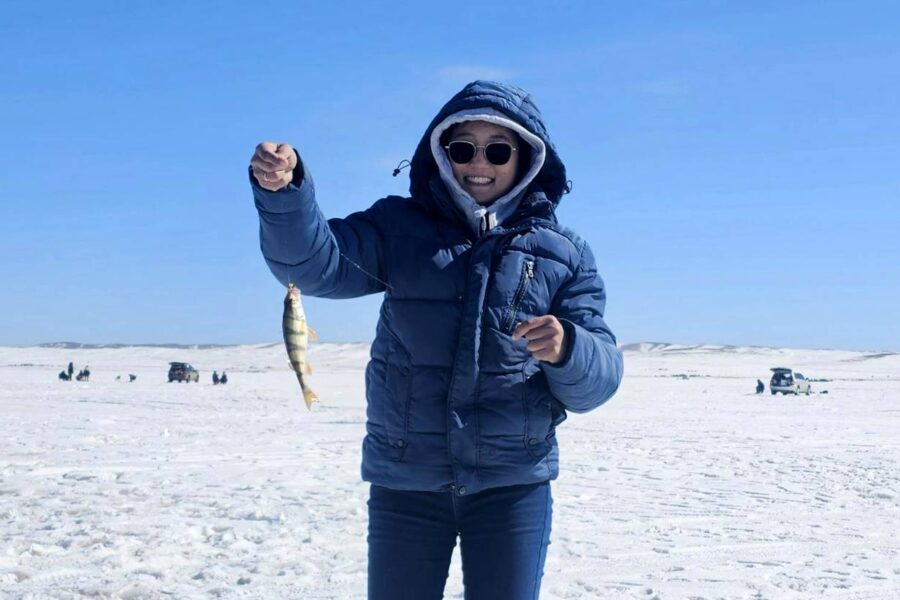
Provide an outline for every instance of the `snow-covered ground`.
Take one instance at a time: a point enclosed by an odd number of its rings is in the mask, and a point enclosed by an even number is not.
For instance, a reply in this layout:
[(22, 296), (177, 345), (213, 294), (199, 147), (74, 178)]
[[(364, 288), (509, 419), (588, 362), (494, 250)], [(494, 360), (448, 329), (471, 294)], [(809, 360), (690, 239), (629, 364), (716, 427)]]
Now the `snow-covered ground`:
[[(368, 349), (362, 345), (320, 344), (313, 346), (314, 388), (323, 401), (307, 413), (280, 344), (205, 349), (133, 348), (101, 349), (0, 348), (0, 598), (364, 598), (367, 485), (359, 480), (360, 446), (364, 431), (363, 371)], [(554, 485), (555, 517), (542, 598), (739, 599), (841, 598), (851, 600), (900, 598), (900, 356), (831, 351), (643, 345), (626, 351), (626, 377), (621, 391), (606, 406), (586, 415), (572, 415), (560, 430), (562, 476)], [(755, 396), (756, 378), (767, 380), (772, 366), (789, 366), (816, 380), (810, 397)], [(201, 370), (200, 384), (166, 384), (167, 361), (189, 361)], [(90, 383), (59, 382), (56, 375), (70, 360), (93, 371)], [(445, 597), (462, 598), (460, 563), (455, 555)], [(228, 370), (229, 385), (213, 387), (211, 370)]]

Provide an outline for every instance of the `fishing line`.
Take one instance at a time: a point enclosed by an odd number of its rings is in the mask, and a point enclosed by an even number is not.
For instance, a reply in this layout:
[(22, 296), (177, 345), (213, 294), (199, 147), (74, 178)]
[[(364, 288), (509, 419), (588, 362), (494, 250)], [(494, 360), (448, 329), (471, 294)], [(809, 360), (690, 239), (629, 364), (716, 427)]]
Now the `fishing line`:
[[(348, 257), (342, 252), (339, 251), (340, 256), (346, 260), (364, 274), (376, 281), (384, 285), (388, 288), (393, 291), (395, 289), (390, 284), (374, 275), (366, 270), (354, 261)], [(292, 285), (290, 270), (288, 270), (288, 286)]]
[(354, 261), (348, 257), (342, 252), (339, 251), (340, 256), (342, 257), (358, 269), (363, 273), (376, 281), (384, 285), (393, 292), (394, 288), (390, 284), (369, 272)]

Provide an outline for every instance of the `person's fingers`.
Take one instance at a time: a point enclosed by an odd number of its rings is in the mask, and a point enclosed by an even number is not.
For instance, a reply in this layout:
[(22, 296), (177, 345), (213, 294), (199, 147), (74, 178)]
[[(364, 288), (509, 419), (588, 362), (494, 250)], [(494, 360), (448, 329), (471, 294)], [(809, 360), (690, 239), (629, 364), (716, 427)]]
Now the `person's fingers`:
[(284, 172), (271, 173), (257, 168), (253, 168), (252, 172), (257, 181), (259, 186), (270, 191), (277, 191), (286, 185), (291, 182), (291, 177)]
[(558, 362), (562, 355), (562, 350), (565, 333), (561, 323), (552, 315), (543, 315), (518, 324), (514, 330), (512, 338), (518, 340), (523, 338), (527, 340), (526, 348), (536, 359), (553, 363)]
[(268, 182), (270, 176), (269, 172), (261, 169), (256, 166), (251, 165), (251, 169), (254, 176), (258, 181), (261, 185)]
[(293, 147), (289, 144), (279, 144), (276, 149), (275, 153), (283, 167), (281, 168), (292, 170), (296, 165), (296, 156)]
[(284, 187), (292, 181), (293, 170), (296, 165), (296, 156), (292, 147), (288, 144), (277, 144), (273, 142), (261, 142), (256, 148), (250, 163), (251, 170), (258, 183), (261, 187), (270, 191), (276, 191)]
[(530, 331), (539, 327), (543, 324), (541, 316), (533, 319), (517, 324), (512, 335), (512, 339), (517, 340), (527, 336)]
[(562, 358), (562, 349), (563, 351), (562, 341), (552, 337), (551, 339), (540, 342), (539, 347), (532, 349), (529, 343), (529, 350), (533, 357), (539, 360), (556, 363)]
[(269, 178), (270, 182), (277, 186), (276, 190), (285, 186), (290, 183), (292, 179), (292, 175), (290, 171), (283, 171), (270, 175)]
[(533, 340), (528, 342), (526, 346), (527, 350), (533, 354), (547, 350), (551, 350), (557, 346), (557, 342), (554, 338), (550, 337), (548, 338), (543, 338), (539, 340)]
[(263, 142), (257, 145), (255, 153), (258, 156), (267, 160), (274, 161), (277, 159), (277, 154), (278, 144), (271, 142)]
[(548, 343), (557, 343), (561, 341), (563, 337), (563, 333), (550, 327), (546, 327), (531, 331), (527, 337), (528, 344), (525, 345), (530, 349)]
[(552, 340), (557, 337), (561, 337), (561, 334), (560, 334), (551, 328), (539, 328), (541, 329), (532, 330), (525, 338), (528, 342), (527, 346), (530, 350), (533, 343), (537, 343), (544, 342), (548, 340)]
[(560, 359), (559, 354), (551, 350), (547, 350), (531, 354), (535, 359), (546, 362), (551, 363), (558, 363)]
[(525, 337), (531, 340), (532, 334), (536, 334), (536, 331), (545, 327), (549, 327), (554, 330), (559, 331), (563, 330), (557, 319), (552, 315), (543, 315), (518, 324), (513, 332), (512, 339), (517, 340)]
[(293, 173), (288, 170), (278, 170), (251, 164), (252, 171), (257, 178), (265, 181), (272, 182), (288, 179), (289, 181)]
[(287, 168), (287, 161), (275, 154), (274, 149), (269, 149), (263, 148), (264, 144), (260, 144), (257, 148), (251, 160), (251, 165), (269, 172), (280, 170)]

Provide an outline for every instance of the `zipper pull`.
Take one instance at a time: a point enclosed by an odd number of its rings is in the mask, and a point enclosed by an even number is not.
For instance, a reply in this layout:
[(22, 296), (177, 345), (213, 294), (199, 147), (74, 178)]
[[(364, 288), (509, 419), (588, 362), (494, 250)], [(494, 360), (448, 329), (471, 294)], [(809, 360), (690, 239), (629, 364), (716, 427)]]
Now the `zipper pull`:
[(533, 279), (534, 275), (534, 262), (532, 261), (527, 261), (525, 264), (526, 275), (528, 279)]

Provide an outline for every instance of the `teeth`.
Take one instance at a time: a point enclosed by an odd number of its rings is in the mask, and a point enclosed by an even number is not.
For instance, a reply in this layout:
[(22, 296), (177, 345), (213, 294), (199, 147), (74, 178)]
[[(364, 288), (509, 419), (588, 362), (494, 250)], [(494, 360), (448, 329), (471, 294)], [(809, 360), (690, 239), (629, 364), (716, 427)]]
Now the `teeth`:
[(493, 181), (490, 177), (476, 176), (468, 176), (464, 178), (469, 182), (476, 184), (488, 184)]

